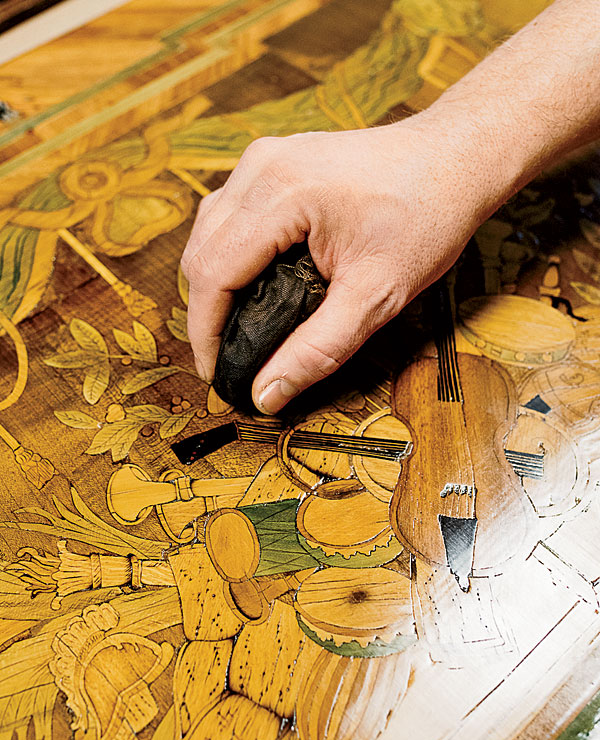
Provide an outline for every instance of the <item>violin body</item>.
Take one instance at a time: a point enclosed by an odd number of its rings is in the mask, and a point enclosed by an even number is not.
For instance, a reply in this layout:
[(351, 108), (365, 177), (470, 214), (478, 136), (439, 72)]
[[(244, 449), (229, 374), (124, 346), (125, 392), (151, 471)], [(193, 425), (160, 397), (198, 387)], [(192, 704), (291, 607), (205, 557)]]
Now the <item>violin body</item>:
[(516, 419), (516, 395), (511, 379), (496, 363), (487, 358), (456, 352), (452, 358), (462, 392), (462, 400), (440, 400), (439, 385), (440, 371), (438, 358), (427, 357), (416, 360), (398, 376), (393, 393), (394, 410), (401, 418), (409, 419), (413, 432), (413, 452), (404, 462), (392, 500), (390, 512), (393, 530), (402, 543), (412, 552), (436, 567), (449, 565), (448, 543), (444, 541), (443, 527), (459, 519), (469, 523), (475, 538), (467, 557), (472, 558), (471, 575), (491, 575), (502, 571), (503, 565), (517, 554), (528, 554), (535, 544), (535, 513), (518, 477), (505, 457), (503, 443)]

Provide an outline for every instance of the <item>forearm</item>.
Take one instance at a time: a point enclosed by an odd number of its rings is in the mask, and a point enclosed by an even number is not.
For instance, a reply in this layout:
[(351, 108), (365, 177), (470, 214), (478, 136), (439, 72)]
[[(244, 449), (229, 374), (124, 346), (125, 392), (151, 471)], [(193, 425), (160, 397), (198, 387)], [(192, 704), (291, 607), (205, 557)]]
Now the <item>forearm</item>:
[(557, 0), (549, 8), (485, 59), (467, 75), (443, 94), (429, 109), (414, 117), (415, 124), (431, 126), (450, 148), (454, 147), (463, 157), (461, 164), (462, 179), (471, 175), (471, 195), (476, 221), (481, 221), (523, 185), (568, 152), (600, 136), (600, 4), (595, 0)]

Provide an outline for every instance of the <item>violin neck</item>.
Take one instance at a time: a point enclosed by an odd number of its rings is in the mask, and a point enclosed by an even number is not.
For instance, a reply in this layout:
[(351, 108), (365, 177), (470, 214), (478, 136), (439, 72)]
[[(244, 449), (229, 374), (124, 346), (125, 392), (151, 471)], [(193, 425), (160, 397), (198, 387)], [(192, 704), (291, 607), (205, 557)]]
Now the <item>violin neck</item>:
[[(357, 437), (346, 435), (306, 431), (294, 431), (290, 436), (288, 444), (290, 448), (336, 452), (386, 460), (398, 461), (409, 453), (412, 447), (412, 443), (408, 441), (368, 437)], [(277, 443), (281, 433), (281, 429), (237, 422), (238, 431), (240, 440), (264, 443)]]
[(435, 325), (435, 339), (438, 356), (438, 400), (444, 402), (462, 402), (463, 398), (457, 358), (454, 323), (448, 286), (444, 278), (439, 283), (439, 307), (438, 318)]

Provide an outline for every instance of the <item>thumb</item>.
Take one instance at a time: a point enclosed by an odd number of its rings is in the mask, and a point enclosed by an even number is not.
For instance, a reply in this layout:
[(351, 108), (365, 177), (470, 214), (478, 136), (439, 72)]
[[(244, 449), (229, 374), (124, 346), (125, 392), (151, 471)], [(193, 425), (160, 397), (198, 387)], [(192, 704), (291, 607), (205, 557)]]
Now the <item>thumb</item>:
[(262, 413), (275, 414), (292, 398), (313, 384), (334, 372), (367, 340), (369, 336), (395, 314), (389, 299), (377, 300), (373, 291), (363, 289), (360, 293), (342, 283), (331, 282), (325, 299), (317, 311), (297, 328), (272, 355), (257, 375), (253, 384), (253, 399), (256, 406)]

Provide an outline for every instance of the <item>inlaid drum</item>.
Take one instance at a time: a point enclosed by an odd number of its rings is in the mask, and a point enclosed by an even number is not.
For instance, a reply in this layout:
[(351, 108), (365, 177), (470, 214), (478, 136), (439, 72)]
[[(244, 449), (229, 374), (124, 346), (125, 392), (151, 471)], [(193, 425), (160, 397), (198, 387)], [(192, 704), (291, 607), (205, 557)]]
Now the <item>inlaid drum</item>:
[[(334, 414), (328, 414), (329, 418), (322, 418), (309, 420), (291, 429), (281, 437), (278, 446), (278, 457), (285, 474), (306, 492), (325, 480), (348, 479), (352, 474), (348, 452), (341, 445), (339, 450), (332, 450), (328, 442), (332, 435), (339, 435), (340, 440), (354, 429), (349, 425), (345, 425)], [(294, 444), (292, 438), (304, 432), (315, 434), (313, 444), (300, 447)]]
[(583, 363), (593, 366), (595, 369), (600, 371), (600, 306), (586, 305), (576, 307), (576, 315), (585, 321), (578, 321), (575, 327), (576, 339), (574, 347), (572, 352), (572, 356)]
[(589, 435), (600, 435), (600, 424), (598, 420), (598, 412), (600, 408), (600, 372), (582, 363), (572, 361), (558, 365), (534, 371), (525, 376), (518, 392), (520, 404), (536, 404), (548, 418), (555, 420), (574, 438), (578, 440)]
[(383, 568), (349, 569), (334, 567), (317, 571), (306, 578), (298, 590), (295, 603), (299, 624), (305, 633), (323, 647), (338, 654), (350, 656), (371, 657), (386, 655), (405, 649), (416, 641), (409, 579), (394, 571)]
[(589, 498), (590, 470), (589, 460), (585, 457), (577, 444), (558, 423), (538, 412), (528, 410), (518, 416), (517, 422), (508, 435), (505, 444), (507, 455), (513, 462), (516, 472), (522, 476), (522, 483), (539, 516), (561, 516), (573, 509), (580, 509), (587, 504)]
[[(389, 503), (395, 489), (401, 469), (401, 461), (388, 459), (380, 459), (363, 455), (351, 455), (351, 464), (358, 479), (369, 492), (378, 499)], [(368, 437), (410, 442), (412, 441), (410, 430), (401, 420), (391, 414), (391, 409), (385, 409), (370, 416), (361, 423), (354, 432), (355, 437)]]
[(309, 553), (316, 559), (329, 565), (354, 568), (373, 567), (389, 562), (395, 558), (402, 552), (403, 548), (391, 529), (389, 514), (389, 504), (380, 501), (365, 490), (340, 499), (309, 496), (300, 505), (296, 520), (300, 541)]
[(300, 543), (296, 529), (296, 514), (299, 503), (295, 498), (278, 502), (273, 502), (217, 511), (208, 519), (206, 527), (206, 548), (217, 571), (225, 581), (240, 582), (256, 576), (264, 576), (301, 570), (318, 566), (318, 561), (310, 555)]
[(471, 298), (461, 304), (458, 311), (461, 333), (487, 357), (504, 363), (528, 367), (546, 365), (563, 360), (568, 354), (575, 340), (575, 332), (572, 321), (557, 310), (540, 301), (517, 295), (491, 295)]

